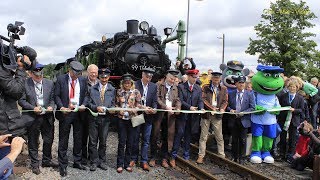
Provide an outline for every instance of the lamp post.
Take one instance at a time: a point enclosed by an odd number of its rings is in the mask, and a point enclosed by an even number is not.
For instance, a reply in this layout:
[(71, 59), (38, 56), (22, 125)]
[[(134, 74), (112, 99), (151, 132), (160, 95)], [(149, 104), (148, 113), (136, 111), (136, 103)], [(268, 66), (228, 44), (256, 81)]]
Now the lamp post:
[[(190, 0), (188, 0), (188, 4), (187, 19), (187, 30), (186, 34), (187, 32), (186, 37), (186, 57), (188, 57), (188, 42), (189, 28), (189, 22), (190, 8)], [(198, 1), (203, 1), (201, 0), (195, 0)]]
[(224, 60), (225, 48), (225, 35), (224, 33), (222, 37), (217, 37), (218, 39), (222, 39), (222, 47), (223, 45), (222, 50), (222, 64), (224, 64)]

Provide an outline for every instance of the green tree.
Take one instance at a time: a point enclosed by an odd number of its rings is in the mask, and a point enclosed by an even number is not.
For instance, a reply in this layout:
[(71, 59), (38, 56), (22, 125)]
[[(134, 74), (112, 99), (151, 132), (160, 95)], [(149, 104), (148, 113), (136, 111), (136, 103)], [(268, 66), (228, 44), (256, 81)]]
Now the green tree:
[(315, 26), (310, 21), (317, 18), (314, 13), (310, 11), (309, 7), (302, 0), (298, 3), (292, 2), (289, 0), (279, 0), (274, 3), (271, 3), (270, 8), (264, 10), (261, 16), (262, 19), (259, 24), (254, 27), (257, 37), (256, 41), (250, 38), (250, 43), (246, 53), (253, 55), (259, 54), (258, 63), (269, 65), (277, 65), (283, 67), (287, 76), (295, 75), (300, 76), (305, 76), (301, 70), (311, 67), (311, 63), (314, 61), (313, 57), (316, 52), (315, 48), (317, 45), (314, 41), (309, 39), (311, 37), (316, 35), (307, 31), (307, 28), (311, 28)]
[(55, 74), (55, 70), (54, 69), (56, 65), (57, 64), (50, 64), (52, 63), (45, 65), (45, 67), (43, 69), (44, 77), (47, 78), (51, 79), (53, 78)]

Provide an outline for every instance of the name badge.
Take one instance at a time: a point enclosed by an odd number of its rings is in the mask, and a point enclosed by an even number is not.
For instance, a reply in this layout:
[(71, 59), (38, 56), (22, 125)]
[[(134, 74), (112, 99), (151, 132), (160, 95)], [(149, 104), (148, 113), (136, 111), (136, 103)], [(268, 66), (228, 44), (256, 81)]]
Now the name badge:
[(166, 102), (166, 106), (171, 107), (172, 107), (172, 101), (171, 101), (167, 99)]

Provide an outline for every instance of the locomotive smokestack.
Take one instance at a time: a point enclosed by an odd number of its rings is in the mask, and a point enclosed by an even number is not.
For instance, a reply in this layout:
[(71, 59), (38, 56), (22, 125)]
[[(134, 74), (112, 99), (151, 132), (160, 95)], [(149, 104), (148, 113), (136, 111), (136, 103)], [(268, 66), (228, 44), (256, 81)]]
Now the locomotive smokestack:
[(137, 20), (127, 20), (127, 33), (134, 34), (138, 34), (138, 27), (139, 21)]

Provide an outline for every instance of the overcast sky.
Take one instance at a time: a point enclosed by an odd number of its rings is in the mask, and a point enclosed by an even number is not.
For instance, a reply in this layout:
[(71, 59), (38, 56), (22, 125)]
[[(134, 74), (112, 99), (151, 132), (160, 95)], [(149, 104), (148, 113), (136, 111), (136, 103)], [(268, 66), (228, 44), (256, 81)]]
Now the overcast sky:
[[(16, 20), (25, 22), (26, 33), (17, 44), (22, 46), (28, 45), (34, 48), (38, 54), (38, 61), (43, 64), (64, 62), (68, 57), (73, 57), (80, 46), (90, 43), (96, 40), (101, 40), (101, 36), (105, 34), (109, 39), (114, 33), (126, 30), (126, 20), (131, 19), (138, 19), (140, 22), (145, 20), (158, 29), (158, 34), (165, 38), (163, 34), (163, 28), (168, 27), (175, 27), (179, 20), (183, 20), (187, 21), (188, 0), (101, 0), (89, 1), (71, 0), (67, 1), (63, 0), (48, 1), (34, 0), (31, 1), (21, 0), (9, 1), (1, 1), (0, 6), (0, 34), (5, 35), (7, 34), (6, 28), (8, 23), (12, 23)], [(254, 69), (257, 64), (257, 57), (246, 54), (245, 51), (248, 46), (250, 37), (255, 38), (254, 26), (258, 24), (261, 19), (260, 17), (264, 9), (269, 8), (271, 0), (204, 0), (200, 1), (194, 0), (190, 0), (189, 50), (188, 51), (188, 56), (193, 57), (199, 69), (204, 70), (211, 68), (218, 71), (222, 60), (222, 40), (217, 38), (225, 34), (225, 61), (236, 59), (241, 61), (250, 69)], [(319, 5), (319, 1), (315, 0), (306, 0), (307, 4), (316, 15), (320, 18)], [(169, 55), (171, 60), (176, 58), (178, 47), (176, 43), (168, 45), (166, 51)], [(317, 25), (310, 31), (318, 35), (320, 31), (320, 24), (318, 18), (313, 23)], [(313, 39), (320, 45), (319, 35)]]

